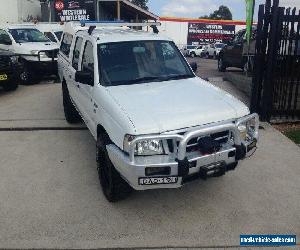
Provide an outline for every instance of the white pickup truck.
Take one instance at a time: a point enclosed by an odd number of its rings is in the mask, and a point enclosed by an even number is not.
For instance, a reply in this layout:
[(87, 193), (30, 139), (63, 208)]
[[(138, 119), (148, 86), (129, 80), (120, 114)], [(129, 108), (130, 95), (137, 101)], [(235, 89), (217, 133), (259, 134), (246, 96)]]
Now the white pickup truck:
[(169, 188), (178, 188), (187, 182), (195, 178), (217, 177), (235, 169), (239, 161), (255, 150), (258, 137), (258, 114), (250, 114), (248, 108), (241, 102), (229, 94), (194, 75), (195, 64), (189, 65), (172, 40), (159, 34), (133, 30), (125, 26), (144, 26), (148, 24), (111, 24), (91, 23), (82, 28), (70, 22), (65, 28), (58, 59), (59, 73), (62, 82), (63, 102), (66, 120), (71, 123), (79, 122), (82, 118), (96, 141), (96, 154), (99, 178), (105, 197), (112, 202), (125, 198), (133, 190)]
[(33, 83), (39, 76), (48, 75), (57, 75), (57, 56), (59, 47), (57, 43), (51, 42), (43, 33), (38, 30), (34, 24), (5, 24), (2, 26), (0, 26), (0, 50), (14, 53), (19, 55), (19, 61), (23, 65), (22, 69), (20, 73), (20, 79), (24, 84)]

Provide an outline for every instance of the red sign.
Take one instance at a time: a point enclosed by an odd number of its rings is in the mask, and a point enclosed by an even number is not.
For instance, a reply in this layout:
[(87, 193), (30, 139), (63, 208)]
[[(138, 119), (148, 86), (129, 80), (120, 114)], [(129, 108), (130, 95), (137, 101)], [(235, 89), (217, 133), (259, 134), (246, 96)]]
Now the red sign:
[(56, 1), (55, 4), (55, 9), (58, 11), (62, 11), (64, 8), (64, 2), (62, 1)]

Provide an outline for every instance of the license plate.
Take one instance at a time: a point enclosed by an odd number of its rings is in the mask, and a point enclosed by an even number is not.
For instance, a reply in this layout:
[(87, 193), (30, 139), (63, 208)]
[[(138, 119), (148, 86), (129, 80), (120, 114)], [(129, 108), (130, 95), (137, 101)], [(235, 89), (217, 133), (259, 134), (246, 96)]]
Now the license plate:
[(8, 79), (7, 75), (5, 74), (0, 74), (0, 81), (3, 81)]
[(151, 177), (147, 178), (139, 178), (139, 185), (152, 185), (169, 184), (173, 184), (178, 182), (178, 177)]

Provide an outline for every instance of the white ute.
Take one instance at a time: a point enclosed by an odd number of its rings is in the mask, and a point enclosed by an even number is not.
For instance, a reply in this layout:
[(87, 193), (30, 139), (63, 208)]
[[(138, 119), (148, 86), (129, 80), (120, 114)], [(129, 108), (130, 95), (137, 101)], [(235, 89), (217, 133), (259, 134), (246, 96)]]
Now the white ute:
[(39, 76), (44, 75), (48, 75), (57, 74), (57, 56), (59, 48), (58, 44), (50, 41), (43, 33), (38, 30), (34, 24), (5, 24), (4, 26), (0, 26), (0, 36), (5, 38), (6, 42), (0, 44), (0, 50), (9, 51), (19, 55), (20, 61), (23, 65), (21, 73), (20, 78), (23, 83), (31, 83)]
[(62, 81), (63, 100), (65, 115), (68, 122), (75, 123), (83, 119), (96, 141), (98, 169), (99, 178), (104, 194), (109, 201), (116, 201), (126, 197), (133, 190), (139, 190), (181, 187), (186, 182), (198, 177), (203, 179), (220, 176), (236, 168), (238, 161), (253, 153), (256, 147), (259, 123), (257, 114), (251, 114), (244, 104), (227, 93), (196, 76), (192, 70), (196, 70), (196, 65), (189, 65), (172, 40), (157, 34), (157, 27), (153, 27), (154, 33), (133, 30), (126, 26), (142, 26), (154, 24), (112, 23), (83, 23), (82, 27), (71, 22), (66, 26), (58, 59), (59, 75)]

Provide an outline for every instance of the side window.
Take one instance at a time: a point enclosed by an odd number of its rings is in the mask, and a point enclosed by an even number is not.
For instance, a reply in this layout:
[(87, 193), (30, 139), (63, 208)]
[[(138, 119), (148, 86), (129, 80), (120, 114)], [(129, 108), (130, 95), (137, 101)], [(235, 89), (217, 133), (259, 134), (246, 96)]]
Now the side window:
[(61, 44), (60, 51), (67, 56), (69, 56), (70, 52), (71, 43), (72, 43), (73, 36), (67, 33), (65, 33), (62, 40)]
[(12, 43), (12, 41), (9, 36), (7, 32), (3, 30), (0, 29), (0, 44), (7, 45), (8, 45)]
[(73, 55), (72, 67), (77, 70), (78, 70), (80, 54), (83, 40), (81, 37), (77, 37), (75, 44)]
[(92, 43), (89, 41), (87, 41), (85, 45), (82, 61), (81, 70), (89, 72), (94, 73), (94, 62), (93, 47)]
[(57, 42), (55, 36), (50, 32), (44, 32), (44, 35), (50, 39), (51, 41), (56, 43)]

